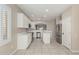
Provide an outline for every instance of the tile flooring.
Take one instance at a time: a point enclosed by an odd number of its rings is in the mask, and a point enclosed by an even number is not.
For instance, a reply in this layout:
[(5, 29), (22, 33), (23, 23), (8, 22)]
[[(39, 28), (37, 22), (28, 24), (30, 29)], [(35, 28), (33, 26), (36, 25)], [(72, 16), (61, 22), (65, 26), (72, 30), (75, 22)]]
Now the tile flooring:
[(45, 44), (42, 42), (43, 41), (39, 39), (35, 40), (37, 39), (33, 40), (33, 41), (29, 48), (25, 50), (21, 50), (15, 51), (17, 52), (13, 54), (16, 55), (68, 55), (72, 54), (69, 49), (68, 49), (60, 44), (58, 44), (55, 40), (50, 43), (52, 44)]

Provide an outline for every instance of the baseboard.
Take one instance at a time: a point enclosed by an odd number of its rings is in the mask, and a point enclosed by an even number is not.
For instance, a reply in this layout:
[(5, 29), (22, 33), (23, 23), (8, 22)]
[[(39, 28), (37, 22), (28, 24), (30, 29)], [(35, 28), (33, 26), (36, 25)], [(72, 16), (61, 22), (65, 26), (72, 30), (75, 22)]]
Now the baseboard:
[(75, 51), (71, 50), (72, 53), (79, 53), (79, 51)]
[[(68, 48), (65, 46), (65, 47), (71, 51), (73, 53), (79, 53), (79, 51), (73, 51), (73, 50)], [(63, 44), (62, 45), (64, 46)]]
[(18, 50), (16, 49), (11, 53), (9, 54), (12, 55)]

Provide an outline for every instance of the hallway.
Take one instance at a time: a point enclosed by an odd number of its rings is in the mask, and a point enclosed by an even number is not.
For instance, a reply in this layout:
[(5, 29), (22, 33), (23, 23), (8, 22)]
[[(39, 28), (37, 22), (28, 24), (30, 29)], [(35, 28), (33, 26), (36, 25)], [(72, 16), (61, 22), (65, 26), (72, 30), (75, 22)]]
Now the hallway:
[(24, 50), (19, 50), (13, 55), (68, 55), (72, 53), (65, 47), (59, 44), (55, 41), (52, 42), (51, 45), (45, 45), (42, 41), (38, 39), (38, 40), (35, 39), (32, 43), (28, 49)]

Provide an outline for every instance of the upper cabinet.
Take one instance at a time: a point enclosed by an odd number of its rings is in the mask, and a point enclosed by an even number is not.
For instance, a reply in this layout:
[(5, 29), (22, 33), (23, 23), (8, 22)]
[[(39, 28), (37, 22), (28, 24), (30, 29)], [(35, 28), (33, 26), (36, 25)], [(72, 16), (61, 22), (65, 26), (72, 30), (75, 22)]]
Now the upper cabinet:
[(34, 29), (35, 29), (35, 24), (32, 20), (31, 24), (31, 28)]
[(62, 24), (61, 16), (58, 16), (56, 19), (56, 24)]
[(22, 13), (18, 13), (17, 16), (17, 27), (22, 28), (29, 28), (29, 24), (32, 22), (26, 17), (28, 16), (26, 16)]

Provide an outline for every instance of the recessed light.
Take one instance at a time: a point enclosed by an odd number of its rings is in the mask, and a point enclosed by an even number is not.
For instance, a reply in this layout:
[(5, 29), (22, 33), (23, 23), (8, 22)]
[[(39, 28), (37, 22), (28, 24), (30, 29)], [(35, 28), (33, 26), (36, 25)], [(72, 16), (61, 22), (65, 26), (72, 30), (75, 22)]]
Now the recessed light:
[(48, 12), (48, 9), (44, 10), (47, 12)]

